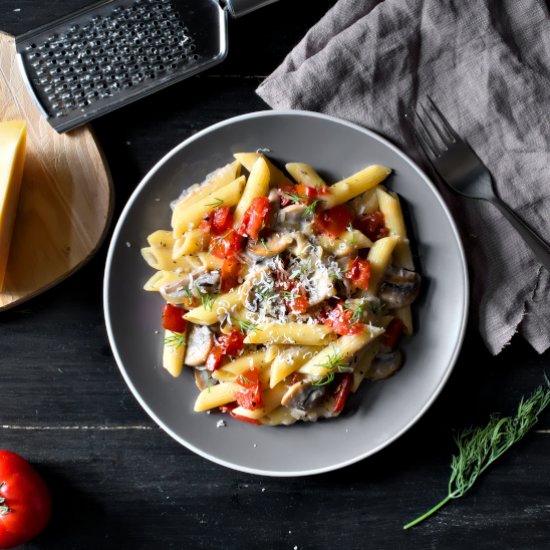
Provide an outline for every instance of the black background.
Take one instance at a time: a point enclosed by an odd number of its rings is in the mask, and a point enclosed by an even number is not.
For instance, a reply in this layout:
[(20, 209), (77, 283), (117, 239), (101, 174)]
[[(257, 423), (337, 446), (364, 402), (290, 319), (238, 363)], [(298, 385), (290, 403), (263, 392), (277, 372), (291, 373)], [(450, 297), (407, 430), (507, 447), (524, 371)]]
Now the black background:
[[(103, 322), (101, 288), (109, 232), (103, 247), (83, 269), (47, 293), (0, 315), (0, 446), (24, 454), (45, 478), (54, 496), (54, 515), (44, 533), (24, 547), (31, 549), (146, 548), (235, 549), (420, 548), (545, 548), (549, 546), (550, 478), (550, 411), (544, 415), (536, 429), (490, 470), (464, 499), (454, 501), (425, 523), (405, 533), (401, 527), (445, 496), (455, 430), (486, 421), (491, 412), (513, 413), (520, 398), (541, 383), (550, 354), (539, 356), (518, 336), (496, 359), (487, 353), (471, 321), (463, 350), (448, 384), (432, 408), (405, 436), (375, 456), (337, 472), (307, 478), (277, 479), (239, 473), (208, 462), (176, 443), (148, 418), (124, 384), (110, 351)], [(97, 120), (92, 124), (111, 168), (115, 190), (115, 220), (138, 181), (162, 155), (191, 134), (228, 117), (268, 107), (253, 92), (264, 76), (273, 71), (308, 29), (334, 4), (334, 0), (283, 0), (229, 24), (230, 53), (223, 65)], [(0, 29), (17, 35), (90, 3), (82, 0), (23, 1), (0, 0)]]

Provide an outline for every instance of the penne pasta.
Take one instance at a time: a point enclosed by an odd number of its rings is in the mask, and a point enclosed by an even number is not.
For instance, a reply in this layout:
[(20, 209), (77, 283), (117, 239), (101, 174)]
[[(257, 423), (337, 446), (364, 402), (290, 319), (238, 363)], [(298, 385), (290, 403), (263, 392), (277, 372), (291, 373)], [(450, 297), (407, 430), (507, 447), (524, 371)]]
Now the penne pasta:
[[(156, 272), (144, 283), (144, 290), (158, 292), (166, 302), (162, 318), (164, 337), (162, 365), (174, 378), (180, 375), (185, 365), (192, 369), (199, 392), (193, 408), (198, 412), (220, 408), (237, 419), (267, 426), (286, 425), (340, 415), (348, 393), (357, 391), (364, 379), (379, 380), (392, 374), (401, 366), (403, 354), (396, 349), (401, 333), (413, 334), (411, 303), (418, 293), (420, 278), (414, 273), (410, 246), (398, 196), (379, 185), (392, 171), (382, 165), (372, 165), (328, 187), (311, 165), (294, 161), (285, 165), (290, 178), (261, 153), (235, 153), (235, 161), (213, 172), (202, 185), (193, 187), (173, 204), (172, 231), (158, 229), (147, 236), (148, 246), (141, 250), (144, 259)], [(383, 352), (401, 361), (386, 361)], [(247, 170), (248, 178), (240, 175), (242, 166)]]
[(261, 157), (265, 160), (269, 169), (270, 177), (270, 183), (272, 186), (279, 187), (283, 185), (292, 185), (291, 180), (279, 169), (275, 166), (261, 153), (236, 153), (232, 156), (251, 173), (252, 167), (257, 159)]
[(242, 176), (193, 203), (192, 207), (183, 209), (174, 210), (173, 221), (173, 233), (176, 238), (180, 236), (187, 231), (198, 226), (201, 220), (212, 210), (222, 205), (231, 207), (236, 205), (239, 201), (245, 184), (245, 178)]
[(322, 346), (334, 339), (335, 337), (331, 329), (323, 325), (311, 325), (295, 323), (288, 323), (284, 324), (274, 323), (269, 324), (263, 324), (253, 328), (248, 334), (244, 341), (245, 344), (295, 344), (311, 346)]
[(242, 390), (242, 386), (233, 382), (227, 382), (210, 386), (200, 392), (195, 402), (194, 411), (199, 412), (219, 407), (235, 401), (237, 393)]
[(234, 216), (234, 226), (237, 227), (240, 225), (245, 213), (255, 198), (267, 195), (269, 188), (269, 183), (270, 177), (269, 168), (264, 158), (261, 155), (254, 163), (242, 195), (235, 209)]
[(340, 336), (336, 342), (331, 343), (301, 367), (300, 366), (299, 372), (310, 375), (315, 379), (319, 380), (341, 371), (352, 358), (358, 352), (377, 337), (384, 333), (384, 329), (380, 327), (369, 327), (368, 329), (358, 334)]
[(235, 312), (236, 306), (241, 305), (241, 300), (238, 288), (228, 293), (220, 295), (214, 299), (212, 303), (209, 307), (199, 306), (193, 309), (184, 315), (184, 319), (190, 322), (201, 325), (211, 325), (218, 322), (220, 317), (230, 315)]
[(327, 194), (321, 195), (322, 209), (328, 209), (344, 203), (365, 192), (373, 188), (387, 178), (387, 176), (391, 173), (391, 169), (380, 165), (372, 165), (330, 186)]
[(179, 217), (180, 213), (192, 207), (193, 204), (207, 196), (214, 193), (220, 188), (228, 184), (236, 179), (240, 176), (240, 170), (241, 164), (237, 160), (216, 170), (202, 183), (191, 187), (184, 196), (180, 197), (175, 203), (172, 215), (171, 226), (175, 227), (175, 220)]

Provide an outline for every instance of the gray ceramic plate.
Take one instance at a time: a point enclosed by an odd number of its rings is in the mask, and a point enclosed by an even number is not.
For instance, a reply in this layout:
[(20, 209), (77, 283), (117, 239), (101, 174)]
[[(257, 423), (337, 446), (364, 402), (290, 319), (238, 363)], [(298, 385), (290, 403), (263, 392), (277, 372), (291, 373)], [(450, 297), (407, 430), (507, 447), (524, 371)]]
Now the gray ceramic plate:
[[(434, 186), (414, 163), (394, 146), (370, 131), (334, 118), (307, 112), (277, 112), (267, 111), (240, 116), (215, 125), (196, 134), (168, 153), (149, 173), (133, 193), (117, 224), (108, 254), (104, 287), (105, 318), (111, 346), (125, 381), (148, 414), (172, 437), (200, 455), (215, 462), (241, 471), (274, 476), (298, 476), (330, 471), (353, 463), (377, 452), (401, 435), (417, 421), (438, 395), (450, 373), (462, 342), (466, 323), (468, 292), (466, 265), (458, 233), (450, 214)], [(425, 289), (416, 307), (417, 333), (405, 346), (407, 361), (403, 369), (391, 379), (362, 387), (349, 403), (350, 410), (336, 419), (287, 427), (258, 427), (223, 416), (227, 421), (227, 427), (215, 427), (221, 415), (192, 412), (197, 392), (190, 372), (186, 371), (176, 380), (160, 367), (161, 349), (160, 318), (163, 301), (157, 294), (144, 292), (141, 287), (153, 272), (141, 258), (139, 249), (146, 244), (146, 236), (156, 229), (169, 227), (170, 216), (169, 203), (187, 186), (202, 179), (213, 169), (231, 161), (234, 152), (255, 150), (260, 147), (270, 148), (270, 158), (281, 163), (299, 161), (309, 163), (329, 181), (335, 181), (373, 163), (385, 164), (394, 170), (388, 185), (401, 195), (410, 213), (410, 229), (416, 244), (420, 270), (424, 277)]]

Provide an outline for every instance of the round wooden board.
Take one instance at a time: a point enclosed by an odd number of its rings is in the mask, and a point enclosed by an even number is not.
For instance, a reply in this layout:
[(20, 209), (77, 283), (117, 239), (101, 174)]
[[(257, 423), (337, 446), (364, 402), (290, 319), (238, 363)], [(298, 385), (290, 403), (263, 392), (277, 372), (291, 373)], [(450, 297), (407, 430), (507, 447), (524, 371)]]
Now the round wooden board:
[(108, 168), (89, 125), (61, 135), (52, 129), (28, 93), (16, 62), (15, 39), (11, 36), (0, 32), (0, 120), (24, 119), (27, 124), (27, 146), (23, 178), (4, 287), (0, 293), (0, 310), (19, 304), (60, 282), (89, 260), (101, 244), (112, 215), (112, 183)]

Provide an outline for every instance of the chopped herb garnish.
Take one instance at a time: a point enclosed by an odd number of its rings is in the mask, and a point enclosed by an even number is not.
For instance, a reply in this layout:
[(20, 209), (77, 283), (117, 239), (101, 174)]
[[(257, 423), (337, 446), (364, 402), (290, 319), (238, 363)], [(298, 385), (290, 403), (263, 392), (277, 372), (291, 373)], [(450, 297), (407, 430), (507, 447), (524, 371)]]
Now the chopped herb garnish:
[(327, 359), (322, 363), (314, 366), (322, 367), (328, 371), (325, 376), (318, 380), (313, 382), (312, 385), (317, 386), (322, 386), (330, 384), (334, 379), (336, 373), (345, 372), (350, 372), (351, 370), (343, 356), (335, 349), (334, 353), (328, 355)]
[(172, 332), (172, 334), (164, 339), (164, 344), (177, 349), (185, 345), (187, 339), (186, 334), (182, 333)]
[(352, 312), (351, 321), (353, 323), (359, 322), (365, 310), (365, 304), (361, 302), (362, 303), (351, 303), (353, 304), (348, 303), (344, 305), (344, 310)]
[(223, 205), (224, 204), (224, 200), (218, 198), (214, 198), (213, 202), (205, 205), (206, 206), (214, 208), (217, 208)]
[(351, 241), (350, 243), (353, 247), (356, 243), (356, 237), (352, 223), (350, 222), (347, 228), (351, 235)]
[(203, 294), (199, 294), (199, 298), (204, 309), (208, 311), (212, 311), (213, 304), (216, 298), (216, 297), (207, 293)]
[(231, 320), (235, 322), (239, 327), (240, 331), (245, 335), (245, 331), (262, 331), (258, 327), (251, 323), (247, 321), (235, 318), (236, 317), (231, 317)]
[(316, 207), (319, 201), (318, 199), (312, 200), (310, 203), (310, 197), (297, 193), (293, 193), (283, 192), (282, 195), (284, 197), (288, 200), (294, 203), (301, 204), (305, 204), (305, 209), (303, 213), (303, 217), (307, 218), (313, 215)]
[(269, 249), (266, 242), (265, 238), (261, 237), (259, 240), (260, 244), (265, 248), (266, 252), (269, 252)]

